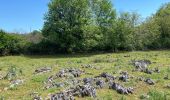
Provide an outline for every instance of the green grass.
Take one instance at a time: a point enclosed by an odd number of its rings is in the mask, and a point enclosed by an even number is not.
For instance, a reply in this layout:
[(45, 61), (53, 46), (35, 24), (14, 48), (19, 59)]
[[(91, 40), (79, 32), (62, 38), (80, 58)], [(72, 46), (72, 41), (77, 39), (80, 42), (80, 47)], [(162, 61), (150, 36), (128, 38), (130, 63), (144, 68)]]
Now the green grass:
[[(137, 100), (141, 98), (141, 94), (148, 94), (153, 98), (149, 100), (159, 100), (154, 98), (158, 95), (160, 95), (161, 99), (165, 97), (164, 93), (168, 94), (170, 93), (170, 89), (164, 87), (168, 84), (170, 84), (170, 80), (163, 80), (164, 76), (168, 74), (170, 77), (170, 51), (148, 51), (146, 52), (127, 52), (117, 53), (97, 54), (65, 55), (43, 56), (23, 56), (25, 55), (18, 56), (14, 56), (0, 57), (0, 74), (5, 75), (9, 71), (14, 71), (17, 75), (13, 79), (23, 79), (24, 83), (14, 88), (15, 89), (4, 90), (4, 88), (9, 86), (10, 81), (7, 79), (0, 80), (0, 100), (5, 98), (5, 100), (31, 100), (30, 93), (34, 92), (38, 92), (43, 98), (48, 96), (51, 93), (55, 93), (63, 90), (63, 88), (54, 88), (46, 90), (43, 89), (44, 82), (48, 76), (52, 75), (58, 72), (60, 69), (65, 68), (73, 67), (77, 68), (81, 68), (81, 65), (86, 64), (91, 64), (94, 66), (100, 67), (100, 69), (92, 69), (82, 68), (87, 72), (92, 74), (83, 74), (80, 78), (88, 77), (92, 77), (97, 75), (103, 72), (107, 72), (113, 75), (118, 76), (120, 71), (128, 71), (128, 73), (136, 78), (140, 76), (144, 76), (146, 78), (151, 78), (157, 82), (154, 86), (150, 86), (141, 81), (137, 81), (136, 79), (130, 79), (130, 81), (126, 83), (120, 81), (118, 82), (122, 84), (127, 87), (131, 86), (135, 88), (134, 94), (127, 95), (123, 95), (119, 94), (114, 90), (104, 89), (97, 90), (97, 99), (102, 100)], [(131, 72), (135, 68), (129, 62), (134, 59), (138, 60), (143, 59), (147, 59), (153, 62), (149, 67), (149, 69), (154, 69), (152, 68), (158, 67), (161, 71), (160, 73), (156, 73), (149, 75), (145, 73), (139, 72)], [(49, 72), (42, 74), (35, 75), (34, 72), (36, 68), (45, 67), (43, 66), (48, 66), (52, 67), (52, 72)], [(91, 100), (93, 99), (88, 97), (86, 98), (77, 98), (84, 100)], [(160, 91), (164, 91), (160, 93), (154, 92), (151, 90)], [(130, 55), (130, 57), (123, 57), (126, 55)], [(167, 100), (170, 100), (167, 95)], [(61, 80), (56, 80), (59, 81)]]

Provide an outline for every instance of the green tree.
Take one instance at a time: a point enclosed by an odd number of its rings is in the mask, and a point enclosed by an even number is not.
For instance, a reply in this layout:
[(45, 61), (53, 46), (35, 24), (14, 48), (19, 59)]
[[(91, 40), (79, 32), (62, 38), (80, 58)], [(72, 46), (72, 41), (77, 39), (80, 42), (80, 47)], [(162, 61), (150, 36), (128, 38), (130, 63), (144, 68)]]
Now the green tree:
[(136, 33), (134, 32), (136, 32), (136, 28), (140, 25), (140, 18), (138, 14), (134, 12), (131, 13), (125, 12), (121, 13), (120, 14), (120, 15), (117, 20), (116, 26), (115, 30), (116, 28), (115, 35), (115, 46), (116, 48), (114, 49), (125, 50), (134, 50), (135, 48), (135, 40), (136, 36), (135, 38)]
[(134, 38), (135, 40), (135, 47), (140, 50), (149, 49), (149, 48), (151, 49), (155, 49), (160, 47), (159, 40), (160, 33), (159, 29), (160, 31), (160, 27), (157, 23), (155, 19), (156, 18), (151, 17), (149, 18), (143, 22), (140, 26), (137, 27), (136, 33)]
[(168, 3), (163, 5), (162, 5), (155, 15), (155, 19), (156, 19), (158, 24), (160, 27), (160, 33), (161, 31), (160, 38), (160, 42), (159, 40), (160, 44), (161, 42), (162, 48), (170, 48), (170, 3)]
[(113, 38), (115, 24), (116, 20), (116, 12), (110, 0), (90, 0), (93, 2), (91, 2), (92, 4), (91, 9), (92, 7), (93, 18), (92, 16), (94, 24), (93, 25), (97, 27), (98, 27), (99, 32), (97, 36), (100, 37), (98, 43), (99, 41), (99, 48), (104, 49), (112, 49), (113, 45), (112, 47), (113, 43), (114, 37)]
[(85, 39), (84, 36), (85, 36), (83, 33), (83, 27), (87, 25), (88, 25), (88, 21), (90, 16), (89, 13), (88, 4), (88, 0), (51, 0), (51, 1), (48, 6), (49, 8), (49, 10), (45, 17), (45, 21), (43, 29), (43, 35), (49, 40), (55, 44), (59, 46), (60, 49), (65, 51), (66, 52), (71, 52), (75, 50), (81, 50), (83, 47), (83, 43)]
[(23, 53), (24, 51), (26, 42), (25, 42), (23, 37), (21, 35), (15, 34), (10, 34), (5, 32), (1, 30), (0, 31), (0, 41), (1, 39), (0, 44), (0, 55), (4, 55), (15, 54)]

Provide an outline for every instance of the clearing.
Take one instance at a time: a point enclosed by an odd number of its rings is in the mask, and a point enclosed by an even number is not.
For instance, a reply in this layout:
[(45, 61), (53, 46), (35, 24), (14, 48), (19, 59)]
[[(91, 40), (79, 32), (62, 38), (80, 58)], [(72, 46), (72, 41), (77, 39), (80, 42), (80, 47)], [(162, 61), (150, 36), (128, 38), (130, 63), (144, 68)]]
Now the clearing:
[[(124, 94), (119, 93), (114, 89), (109, 89), (109, 83), (105, 83), (104, 87), (96, 89), (96, 98), (100, 100), (132, 100), (145, 99), (160, 100), (165, 98), (170, 99), (170, 51), (163, 51), (158, 51), (136, 52), (113, 53), (99, 54), (93, 54), (71, 55), (65, 55), (43, 56), (23, 56), (25, 55), (17, 56), (12, 56), (0, 57), (0, 99), (15, 100), (30, 100), (34, 98), (36, 94), (42, 97), (43, 99), (48, 97), (52, 94), (58, 93), (64, 90), (68, 89), (72, 86), (73, 87), (78, 83), (70, 85), (72, 83), (69, 83), (71, 79), (77, 80), (81, 80), (84, 78), (93, 78), (97, 76), (101, 75), (101, 73), (106, 72), (110, 75), (116, 77), (113, 81), (125, 87), (133, 87), (133, 94)], [(54, 79), (55, 85), (51, 86), (47, 83), (47, 79), (52, 75), (54, 75), (63, 69), (67, 68), (71, 68), (75, 70), (79, 69), (79, 74), (77, 75), (66, 74), (63, 76), (61, 75)], [(143, 60), (147, 60), (151, 62), (151, 64), (147, 64), (147, 71), (142, 71), (137, 69), (132, 62), (135, 61)], [(82, 97), (75, 96), (75, 99), (86, 100), (93, 100), (93, 97), (86, 96)], [(124, 80), (120, 78), (123, 74), (128, 74), (128, 78)], [(148, 78), (155, 82), (149, 85), (150, 82), (146, 82), (147, 77)], [(100, 79), (105, 82), (104, 78)]]

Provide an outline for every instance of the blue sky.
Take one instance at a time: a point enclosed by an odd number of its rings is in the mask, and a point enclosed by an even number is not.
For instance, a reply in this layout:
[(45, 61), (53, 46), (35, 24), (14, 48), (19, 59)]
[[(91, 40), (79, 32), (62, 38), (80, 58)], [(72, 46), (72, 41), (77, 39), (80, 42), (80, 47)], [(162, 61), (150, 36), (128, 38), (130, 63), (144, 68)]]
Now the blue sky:
[[(47, 13), (47, 5), (50, 0), (1, 0), (0, 3), (0, 29), (4, 29), (5, 31), (12, 32), (30, 32), (28, 31), (33, 30), (37, 29), (38, 30), (42, 28), (43, 24), (43, 18), (46, 11)], [(155, 13), (158, 8), (163, 4), (167, 2), (170, 2), (170, 0), (112, 0), (113, 4), (117, 11), (117, 12), (130, 11), (135, 11), (139, 13), (144, 18), (151, 15), (153, 13)]]

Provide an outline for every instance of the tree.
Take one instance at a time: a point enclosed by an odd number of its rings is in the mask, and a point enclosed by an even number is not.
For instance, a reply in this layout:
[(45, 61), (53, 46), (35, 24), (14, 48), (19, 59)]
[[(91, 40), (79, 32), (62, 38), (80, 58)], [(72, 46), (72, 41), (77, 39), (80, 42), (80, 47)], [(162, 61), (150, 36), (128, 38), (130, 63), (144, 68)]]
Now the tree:
[(5, 32), (1, 30), (0, 31), (0, 41), (1, 39), (0, 44), (0, 55), (4, 55), (15, 54), (23, 53), (24, 52), (24, 48), (26, 43), (23, 38), (24, 37), (19, 36), (21, 35), (15, 34), (10, 34)]
[(136, 36), (135, 38), (136, 32), (135, 34), (136, 27), (140, 25), (139, 23), (139, 19), (140, 19), (138, 14), (134, 12), (133, 13), (123, 12), (124, 13), (120, 13), (120, 15), (117, 20), (116, 25), (115, 36), (114, 34), (115, 38), (115, 49), (124, 50), (134, 50), (135, 48), (135, 40)]
[(75, 50), (81, 50), (83, 47), (83, 43), (85, 39), (84, 36), (85, 36), (83, 33), (83, 27), (87, 25), (88, 25), (88, 21), (90, 16), (89, 13), (88, 4), (88, 0), (51, 0), (51, 1), (48, 6), (49, 8), (49, 10), (45, 17), (45, 21), (44, 26), (42, 31), (44, 36), (47, 39), (57, 45), (60, 49), (66, 52), (71, 52)]
[(155, 49), (160, 47), (159, 42), (160, 30), (159, 32), (160, 27), (156, 22), (155, 18), (153, 17), (151, 17), (149, 18), (139, 26), (137, 28), (135, 38), (135, 44), (136, 48), (142, 50), (151, 48), (149, 49)]
[(98, 32), (98, 37), (101, 37), (98, 42), (99, 42), (99, 48), (104, 49), (112, 49), (113, 46), (112, 45), (114, 38), (112, 36), (114, 32), (115, 23), (116, 17), (116, 12), (114, 8), (113, 10), (113, 6), (110, 0), (90, 0), (92, 1), (91, 4), (92, 2), (91, 6), (93, 15), (92, 19), (93, 17), (94, 26), (98, 27), (99, 33)]
[(162, 5), (155, 15), (155, 19), (156, 19), (158, 24), (160, 27), (160, 33), (161, 31), (160, 38), (160, 42), (159, 40), (160, 44), (161, 42), (162, 48), (170, 48), (170, 3), (168, 3), (163, 5)]

